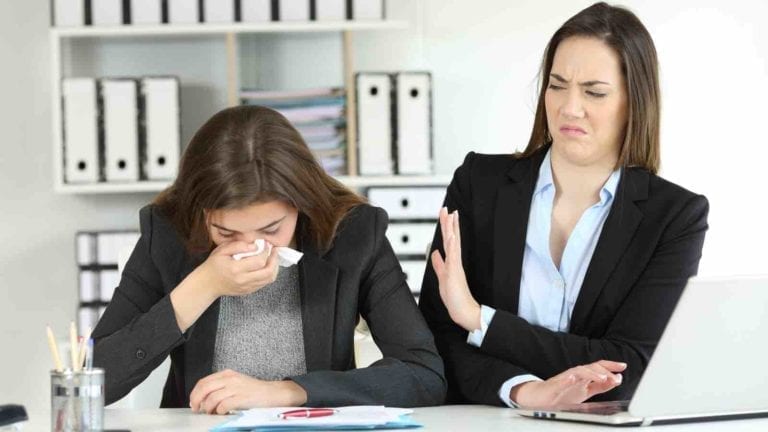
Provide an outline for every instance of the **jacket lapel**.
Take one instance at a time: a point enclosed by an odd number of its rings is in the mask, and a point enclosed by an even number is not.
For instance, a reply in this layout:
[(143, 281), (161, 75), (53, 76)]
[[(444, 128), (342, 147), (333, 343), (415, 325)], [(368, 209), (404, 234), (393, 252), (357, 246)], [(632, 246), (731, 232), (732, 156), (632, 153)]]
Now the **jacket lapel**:
[(331, 369), (338, 270), (336, 266), (322, 259), (314, 247), (307, 244), (303, 249), (304, 255), (299, 263), (300, 277), (300, 292), (305, 354), (307, 371)]
[(519, 159), (508, 173), (509, 182), (503, 185), (499, 189), (496, 201), (494, 220), (493, 302), (495, 307), (517, 314), (521, 276), (527, 228), (533, 190), (538, 174), (539, 167), (546, 153), (546, 147), (529, 159)]
[(581, 331), (607, 281), (633, 237), (643, 217), (642, 213), (635, 203), (648, 197), (648, 173), (642, 170), (629, 168), (624, 170), (617, 192), (616, 198), (613, 203), (600, 235), (599, 239), (583, 281), (582, 286), (571, 317), (571, 331)]

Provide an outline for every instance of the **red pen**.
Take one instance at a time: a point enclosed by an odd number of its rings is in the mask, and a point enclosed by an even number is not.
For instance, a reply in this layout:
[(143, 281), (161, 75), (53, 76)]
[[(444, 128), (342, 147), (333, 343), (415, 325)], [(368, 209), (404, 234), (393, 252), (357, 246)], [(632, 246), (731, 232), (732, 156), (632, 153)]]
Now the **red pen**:
[(282, 419), (289, 419), (308, 418), (323, 417), (333, 415), (338, 411), (336, 409), (326, 408), (307, 408), (305, 409), (299, 409), (287, 411), (278, 414), (278, 417)]

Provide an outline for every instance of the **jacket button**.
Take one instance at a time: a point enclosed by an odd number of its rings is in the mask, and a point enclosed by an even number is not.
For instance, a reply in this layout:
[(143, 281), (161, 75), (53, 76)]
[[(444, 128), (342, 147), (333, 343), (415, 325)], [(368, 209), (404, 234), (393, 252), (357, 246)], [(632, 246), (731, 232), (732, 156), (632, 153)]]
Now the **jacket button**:
[(140, 349), (138, 349), (135, 354), (136, 358), (140, 360), (142, 360), (146, 357), (146, 353), (144, 350)]

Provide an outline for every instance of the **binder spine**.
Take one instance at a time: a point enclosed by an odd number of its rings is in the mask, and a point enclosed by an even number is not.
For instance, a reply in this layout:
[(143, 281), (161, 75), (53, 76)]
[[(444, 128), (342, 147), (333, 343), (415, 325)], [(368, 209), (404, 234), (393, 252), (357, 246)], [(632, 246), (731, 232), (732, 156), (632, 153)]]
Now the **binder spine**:
[(103, 93), (101, 84), (101, 80), (99, 80), (96, 85), (97, 99), (97, 128), (98, 170), (98, 178), (100, 182), (106, 181), (106, 134), (104, 108), (105, 106)]

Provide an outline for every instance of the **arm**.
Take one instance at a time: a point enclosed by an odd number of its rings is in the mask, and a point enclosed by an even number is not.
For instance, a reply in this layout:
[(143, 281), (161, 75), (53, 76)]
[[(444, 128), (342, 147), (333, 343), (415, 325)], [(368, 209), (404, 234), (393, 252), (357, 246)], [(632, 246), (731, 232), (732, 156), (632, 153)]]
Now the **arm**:
[(94, 365), (105, 369), (106, 404), (112, 403), (123, 397), (134, 387), (143, 381), (156, 367), (160, 365), (172, 350), (185, 340), (178, 326), (170, 297), (164, 291), (160, 274), (151, 256), (153, 216), (150, 208), (144, 208), (140, 213), (141, 236), (123, 272), (120, 282), (108, 307), (94, 330)]
[[(615, 399), (636, 386), (689, 277), (696, 274), (707, 227), (708, 202), (703, 196), (695, 196), (688, 201), (666, 229), (650, 261), (616, 313), (604, 336), (598, 339), (565, 333), (555, 332), (533, 325), (514, 315), (504, 311), (497, 311), (489, 327), (481, 348), (485, 352), (527, 368), (538, 376), (549, 377), (575, 365), (590, 363), (604, 358), (627, 363), (628, 367), (624, 374), (624, 385), (599, 397), (601, 399)], [(529, 353), (542, 353), (533, 356)]]
[(306, 389), (308, 395), (307, 406), (333, 406), (353, 404), (385, 405), (407, 407), (436, 405), (443, 402), (445, 394), (445, 382), (442, 362), (436, 351), (431, 334), (417, 308), (395, 255), (386, 237), (387, 217), (382, 210), (376, 209), (376, 217), (374, 228), (373, 252), (367, 270), (363, 272), (360, 289), (362, 308), (360, 312), (369, 325), (374, 339), (383, 355), (382, 359), (365, 368), (343, 371), (316, 371), (291, 379)]
[[(468, 401), (493, 405), (503, 405), (499, 394), (502, 385), (511, 378), (531, 373), (521, 367), (483, 352), (467, 343), (468, 332), (456, 324), (451, 318), (440, 297), (438, 279), (432, 265), (428, 264), (426, 270), (421, 292), (419, 306), (434, 335), (438, 349), (445, 362), (447, 378), (450, 384), (448, 402)], [(462, 260), (465, 264), (465, 269), (471, 281), (475, 271), (472, 235), (474, 231), (474, 222), (472, 218), (469, 176), (474, 160), (474, 154), (470, 153), (456, 172), (446, 194), (444, 205), (451, 210), (459, 210), (461, 232), (465, 234), (462, 240)], [(430, 251), (444, 251), (441, 229), (437, 227)], [(478, 286), (470, 286), (473, 297), (481, 302), (485, 300)]]

